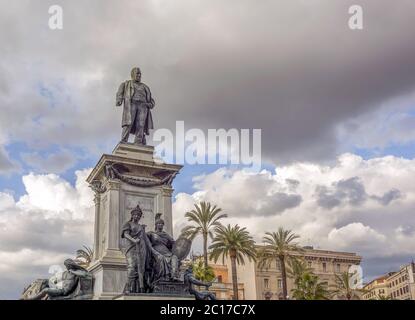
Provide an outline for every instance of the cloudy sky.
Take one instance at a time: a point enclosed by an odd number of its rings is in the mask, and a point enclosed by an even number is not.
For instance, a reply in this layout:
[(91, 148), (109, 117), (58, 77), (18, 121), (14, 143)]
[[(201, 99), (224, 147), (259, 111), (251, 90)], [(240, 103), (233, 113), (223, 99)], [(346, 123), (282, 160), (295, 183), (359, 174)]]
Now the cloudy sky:
[[(174, 128), (176, 120), (183, 120), (187, 128), (261, 128), (263, 172), (255, 174), (224, 166), (186, 166), (175, 180), (174, 219), (176, 234), (184, 224), (183, 215), (198, 200), (209, 200), (219, 205), (230, 217), (227, 222), (245, 225), (259, 242), (265, 231), (272, 231), (282, 226), (301, 234), (301, 242), (318, 248), (351, 251), (362, 255), (365, 277), (371, 278), (410, 262), (415, 254), (415, 43), (412, 38), (415, 22), (415, 4), (413, 0), (370, 0), (360, 1), (338, 0), (228, 0), (58, 1), (0, 0), (0, 225), (0, 298), (17, 298), (26, 284), (37, 277), (47, 277), (50, 266), (60, 263), (84, 244), (92, 245), (93, 219), (92, 195), (85, 182), (86, 176), (103, 152), (110, 153), (119, 139), (121, 114), (115, 106), (115, 92), (120, 82), (128, 78), (132, 66), (141, 66), (144, 80), (151, 88), (157, 104), (153, 116), (157, 128)], [(360, 2), (364, 11), (364, 29), (351, 31), (348, 26), (349, 7)], [(63, 6), (63, 30), (50, 30), (48, 8), (54, 4)]]

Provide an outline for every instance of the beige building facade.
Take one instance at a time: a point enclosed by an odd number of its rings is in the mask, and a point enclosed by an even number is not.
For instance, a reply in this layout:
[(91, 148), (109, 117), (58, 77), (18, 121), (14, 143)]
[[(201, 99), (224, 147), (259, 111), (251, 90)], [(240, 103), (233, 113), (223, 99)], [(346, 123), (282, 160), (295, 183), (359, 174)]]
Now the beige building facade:
[[(282, 282), (281, 269), (278, 263), (274, 262), (267, 268), (259, 268), (258, 264), (253, 262), (245, 261), (245, 265), (238, 265), (237, 269), (238, 275), (238, 282), (244, 285), (245, 299), (262, 300), (278, 300), (283, 298), (282, 293)], [(360, 265), (362, 258), (355, 253), (331, 251), (315, 249), (311, 247), (307, 246), (301, 254), (309, 266), (322, 282), (326, 282), (329, 287), (335, 284), (335, 275), (348, 271), (351, 266)], [(290, 293), (294, 286), (293, 280), (287, 276), (288, 299), (290, 297)], [(229, 270), (231, 270), (229, 260), (227, 262)]]
[[(211, 287), (209, 287), (209, 291), (213, 292), (218, 300), (233, 300), (233, 288), (232, 281), (229, 276), (228, 267), (225, 265), (210, 263), (209, 266), (212, 267), (215, 274), (216, 280), (213, 282)], [(245, 300), (245, 296), (244, 285), (243, 283), (238, 283), (238, 296), (239, 300)], [(203, 289), (205, 288), (200, 288)]]
[(386, 275), (384, 275), (373, 280), (364, 286), (364, 292), (362, 296), (363, 300), (369, 300), (378, 299), (381, 297), (385, 297), (389, 296), (389, 291), (387, 278), (388, 278), (390, 274)]
[(385, 297), (389, 297), (395, 300), (415, 300), (415, 263), (413, 262), (409, 264), (401, 267), (399, 271), (389, 273), (368, 283), (364, 288), (367, 292), (363, 295), (364, 299), (379, 299), (381, 295)]

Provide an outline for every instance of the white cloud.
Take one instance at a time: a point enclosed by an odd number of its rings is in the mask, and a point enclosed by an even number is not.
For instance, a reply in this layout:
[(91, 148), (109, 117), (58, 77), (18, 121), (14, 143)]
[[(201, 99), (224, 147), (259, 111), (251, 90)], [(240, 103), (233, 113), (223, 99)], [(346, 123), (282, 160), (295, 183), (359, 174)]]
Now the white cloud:
[[(225, 222), (247, 226), (257, 241), (261, 241), (264, 232), (276, 230), (280, 225), (301, 234), (301, 244), (312, 244), (321, 248), (354, 251), (369, 259), (387, 259), (377, 267), (388, 270), (387, 265), (392, 259), (408, 257), (415, 249), (415, 225), (413, 221), (413, 209), (415, 202), (415, 160), (387, 157), (365, 160), (353, 154), (342, 154), (333, 166), (325, 166), (309, 163), (297, 163), (276, 169), (276, 173), (266, 171), (256, 174), (250, 172), (220, 169), (213, 173), (195, 178), (195, 186), (197, 190), (194, 194), (178, 193), (173, 204), (175, 236), (185, 224), (184, 213), (192, 208), (194, 203), (203, 200), (208, 200), (222, 208), (229, 216)], [(9, 193), (0, 192), (0, 271), (12, 271), (0, 279), (1, 283), (15, 283), (12, 287), (4, 287), (1, 296), (17, 297), (17, 288), (21, 288), (36, 276), (45, 276), (50, 264), (60, 264), (65, 256), (73, 256), (75, 250), (85, 244), (92, 245), (93, 227), (93, 209), (92, 192), (84, 181), (90, 170), (77, 171), (75, 187), (55, 174), (41, 175), (29, 174), (23, 177), (26, 194), (16, 201)], [(350, 195), (349, 189), (355, 187), (355, 182), (359, 181), (358, 189), (369, 195), (385, 195), (391, 190), (397, 190), (404, 196), (393, 198), (387, 203), (371, 196), (359, 200), (359, 205), (349, 201), (333, 207), (321, 206), (317, 190), (323, 186), (330, 190), (335, 190), (341, 181), (347, 181), (358, 176), (351, 184), (346, 184), (346, 196)], [(287, 199), (290, 195), (300, 197), (301, 201), (292, 205)], [(340, 184), (340, 197), (344, 200), (344, 185)], [(197, 241), (193, 250), (200, 251), (200, 245)]]
[(351, 223), (347, 225), (340, 228), (335, 228), (329, 232), (328, 237), (328, 241), (333, 243), (337, 248), (345, 250), (355, 249), (359, 248), (359, 251), (366, 250), (374, 248), (379, 250), (379, 246), (385, 243), (386, 237), (369, 227), (364, 225), (360, 223)]
[(38, 277), (48, 277), (49, 266), (56, 264), (62, 264), (64, 258), (73, 257), (76, 250), (85, 245), (92, 246), (93, 230), (93, 203), (92, 192), (85, 181), (90, 169), (76, 171), (76, 183), (74, 187), (66, 181), (55, 174), (41, 175), (30, 174), (23, 177), (23, 182), (27, 193), (17, 201), (9, 194), (0, 192), (0, 282), (2, 286), (0, 290), (0, 297), (9, 298), (17, 298), (25, 286)]
[[(407, 159), (390, 156), (365, 160), (356, 155), (348, 153), (339, 156), (335, 164), (328, 166), (311, 163), (298, 163), (276, 168), (276, 173), (264, 171), (258, 174), (220, 169), (213, 173), (195, 178), (196, 193), (190, 194), (179, 193), (174, 201), (175, 229), (176, 235), (186, 223), (183, 218), (184, 212), (190, 209), (196, 201), (206, 200), (218, 205), (230, 217), (224, 222), (235, 223), (246, 226), (259, 242), (266, 231), (274, 231), (280, 226), (290, 229), (301, 235), (301, 243), (314, 245), (321, 248), (354, 251), (368, 259), (397, 256), (408, 258), (415, 250), (415, 223), (413, 217), (413, 208), (415, 204), (415, 159)], [(301, 197), (302, 201), (293, 206), (287, 205), (286, 199), (278, 196), (280, 192)], [(322, 201), (321, 189), (326, 190), (325, 196), (330, 198), (334, 206)], [(378, 264), (378, 273), (383, 266), (387, 270), (387, 266)]]

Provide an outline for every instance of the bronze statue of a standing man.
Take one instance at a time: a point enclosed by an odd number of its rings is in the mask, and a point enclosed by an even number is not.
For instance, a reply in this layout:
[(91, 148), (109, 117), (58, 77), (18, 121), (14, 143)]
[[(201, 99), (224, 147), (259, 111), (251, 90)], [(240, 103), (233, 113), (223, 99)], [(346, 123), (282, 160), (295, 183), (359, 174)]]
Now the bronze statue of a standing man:
[(128, 142), (129, 134), (134, 134), (135, 138), (134, 143), (140, 145), (146, 145), (146, 135), (149, 135), (149, 129), (153, 129), (153, 122), (151, 113), (151, 109), (155, 107), (155, 103), (148, 86), (141, 82), (141, 73), (140, 68), (136, 67), (131, 70), (131, 80), (128, 80), (122, 83), (119, 88), (116, 95), (116, 106), (121, 106), (124, 102), (124, 106), (122, 118), (122, 133), (121, 142)]

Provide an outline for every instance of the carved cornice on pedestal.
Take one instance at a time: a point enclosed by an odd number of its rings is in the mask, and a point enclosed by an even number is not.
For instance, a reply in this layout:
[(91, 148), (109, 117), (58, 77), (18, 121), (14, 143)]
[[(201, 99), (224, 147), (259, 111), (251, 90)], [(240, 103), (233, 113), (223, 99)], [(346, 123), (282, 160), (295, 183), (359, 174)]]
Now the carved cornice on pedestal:
[(117, 179), (108, 179), (106, 180), (105, 181), (105, 186), (107, 190), (116, 190), (120, 189), (121, 183), (121, 181)]
[(95, 192), (101, 193), (105, 192), (104, 186), (107, 188), (106, 179), (113, 181), (118, 180), (127, 184), (134, 186), (146, 188), (162, 186), (171, 187), (172, 183), (182, 166), (180, 165), (161, 163), (154, 161), (153, 153), (155, 147), (147, 146), (137, 146), (130, 144), (126, 144), (120, 143), (114, 150), (112, 154), (104, 154), (87, 179), (87, 181)]
[(164, 187), (162, 188), (163, 196), (171, 197), (173, 193), (173, 188)]

